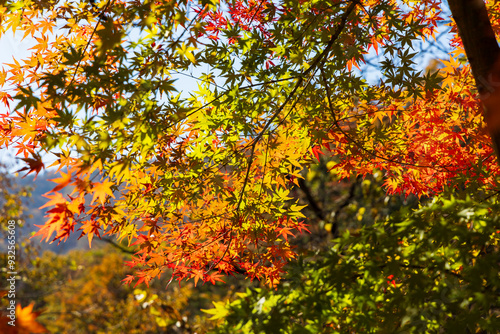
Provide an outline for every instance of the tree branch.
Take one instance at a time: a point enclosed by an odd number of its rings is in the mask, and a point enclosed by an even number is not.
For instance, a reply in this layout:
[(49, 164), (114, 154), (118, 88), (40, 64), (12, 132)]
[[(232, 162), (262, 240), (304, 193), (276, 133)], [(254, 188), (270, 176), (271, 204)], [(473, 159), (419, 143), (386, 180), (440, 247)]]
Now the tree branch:
[(322, 210), (318, 205), (316, 201), (312, 195), (311, 192), (304, 179), (299, 178), (299, 187), (306, 197), (307, 200), (309, 204), (309, 207), (320, 220), (325, 220), (325, 216)]
[(484, 115), (498, 158), (500, 159), (499, 151), (500, 147), (500, 49), (496, 40), (496, 37), (490, 22), (486, 6), (483, 0), (448, 0), (452, 15), (457, 25), (459, 34), (462, 40), (466, 54), (472, 70), (484, 109)]
[(136, 251), (133, 251), (126, 248), (117, 243), (112, 240), (108, 238), (102, 238), (99, 240), (101, 240), (110, 244), (114, 247), (125, 253), (130, 254), (136, 254)]

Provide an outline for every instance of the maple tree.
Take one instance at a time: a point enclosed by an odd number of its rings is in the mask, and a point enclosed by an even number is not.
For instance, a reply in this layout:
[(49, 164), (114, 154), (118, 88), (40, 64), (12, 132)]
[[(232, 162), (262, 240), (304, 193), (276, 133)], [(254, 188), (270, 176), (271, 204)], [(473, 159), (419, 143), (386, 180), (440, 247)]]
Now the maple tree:
[(343, 233), (332, 247), (323, 251), (313, 261), (307, 256), (291, 264), (288, 274), (276, 290), (259, 288), (245, 290), (234, 300), (214, 302), (214, 308), (205, 310), (217, 324), (214, 333), (405, 333), (492, 333), (498, 330), (500, 323), (498, 313), (500, 302), (498, 291), (500, 287), (498, 261), (500, 253), (499, 236), (498, 203), (490, 203), (444, 196), (436, 198), (413, 212), (402, 210), (393, 214), (387, 221), (379, 221), (354, 233)]
[[(486, 132), (474, 80), (453, 21), (449, 23), (455, 33), (450, 43), (452, 50), (439, 71), (425, 73), (417, 68), (412, 44), (434, 38), (443, 16), (440, 0), (262, 1), (41, 1), (6, 1), (1, 6), (2, 35), (11, 30), (36, 41), (29, 57), (5, 65), (0, 75), (0, 99), (8, 110), (0, 117), (0, 145), (12, 147), (26, 164), (26, 172), (38, 174), (45, 166), (57, 167), (60, 174), (47, 198), (47, 220), (37, 234), (47, 241), (65, 241), (70, 233), (80, 233), (91, 242), (95, 236), (114, 235), (138, 248), (137, 254), (128, 264), (136, 269), (124, 282), (148, 283), (167, 271), (172, 280), (193, 279), (194, 283), (222, 281), (222, 274), (241, 272), (275, 286), (279, 281), (287, 261), (296, 257), (289, 238), (308, 229), (301, 207), (290, 197), (290, 188), (300, 183), (301, 172), (325, 152), (337, 159), (331, 169), (340, 179), (383, 172), (387, 194), (433, 196), (448, 188), (473, 189), (476, 196), (496, 191), (498, 168), (490, 138)], [(372, 85), (359, 73), (370, 53), (380, 54), (380, 82)], [(184, 87), (174, 79), (181, 76), (193, 77), (198, 87), (189, 87), (189, 96), (180, 92)], [(485, 8), (495, 16), (500, 4), (488, 2)], [(498, 20), (492, 19), (492, 30), (499, 31)]]

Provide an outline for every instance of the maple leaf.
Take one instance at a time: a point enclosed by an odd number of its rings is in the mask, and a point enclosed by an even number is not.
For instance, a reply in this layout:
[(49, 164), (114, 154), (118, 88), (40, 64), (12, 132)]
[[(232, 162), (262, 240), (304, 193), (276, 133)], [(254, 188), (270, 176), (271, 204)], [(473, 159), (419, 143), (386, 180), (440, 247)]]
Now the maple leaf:
[(132, 275), (127, 275), (127, 277), (126, 278), (122, 280), (123, 284), (131, 284), (133, 281), (135, 277)]
[(79, 239), (85, 235), (87, 235), (89, 244), (89, 248), (91, 248), (91, 245), (94, 235), (96, 235), (100, 238), (101, 238), (99, 233), (100, 227), (98, 223), (94, 221), (90, 220), (88, 220), (83, 223), (83, 226), (78, 230), (82, 230), (82, 233), (78, 239)]
[(19, 303), (16, 307), (17, 325), (23, 329), (18, 332), (23, 334), (23, 330), (26, 333), (45, 333), (49, 331), (46, 328), (36, 321), (36, 319), (41, 313), (41, 311), (36, 312), (32, 312), (34, 303), (32, 303), (23, 309)]
[(36, 154), (35, 153), (34, 158), (19, 158), (22, 160), (29, 165), (26, 167), (24, 167), (17, 171), (17, 172), (28, 171), (23, 177), (23, 178), (30, 174), (30, 173), (35, 172), (35, 180), (40, 171), (44, 168), (44, 163), (43, 163), (40, 155)]
[(299, 222), (297, 223), (295, 228), (300, 232), (298, 233), (302, 233), (304, 230), (308, 232), (309, 233), (311, 233), (308, 229), (307, 227), (311, 225), (306, 224), (303, 222)]
[(287, 242), (288, 240), (288, 235), (292, 235), (290, 236), (294, 237), (294, 235), (291, 231), (291, 228), (285, 227), (278, 229), (278, 234), (282, 236)]
[(194, 279), (194, 285), (197, 286), (198, 281), (201, 279), (203, 282), (205, 275), (203, 270), (194, 270), (192, 276)]
[(212, 301), (214, 308), (212, 309), (201, 309), (201, 311), (211, 315), (212, 315), (212, 317), (208, 319), (212, 320), (215, 320), (223, 318), (229, 313), (229, 310), (226, 308), (227, 302), (218, 302)]
[(101, 183), (97, 182), (92, 184), (92, 191), (94, 194), (92, 200), (93, 203), (98, 198), (100, 203), (103, 205), (107, 196), (111, 196), (113, 198), (115, 197), (113, 193), (110, 188), (115, 184), (112, 182), (106, 181)]
[(59, 184), (50, 191), (52, 192), (56, 192), (62, 189), (68, 185), (71, 181), (71, 172), (65, 173), (61, 171), (61, 173), (60, 171), (61, 177), (56, 179), (51, 179), (47, 180), (49, 181), (57, 183)]
[(218, 281), (224, 283), (226, 283), (220, 278), (224, 276), (216, 272), (212, 272), (207, 275), (206, 280), (212, 283), (213, 284)]
[(41, 209), (51, 206), (56, 206), (60, 204), (65, 204), (68, 202), (67, 201), (61, 193), (56, 192), (54, 195), (45, 194), (41, 196), (43, 196), (51, 200), (40, 207), (38, 208)]
[(394, 193), (398, 190), (399, 186), (399, 183), (397, 179), (390, 177), (388, 178), (387, 178), (383, 185), (384, 186), (386, 186), (389, 192)]
[(319, 154), (323, 155), (325, 154), (321, 151), (321, 147), (318, 145), (311, 147), (312, 152), (318, 161), (320, 161)]
[(0, 329), (1, 333), (8, 334), (29, 334), (48, 333), (48, 331), (43, 325), (36, 321), (36, 318), (42, 313), (41, 311), (33, 312), (34, 302), (24, 308), (23, 309), (19, 303), (16, 306), (16, 317), (14, 321), (15, 326), (9, 325), (9, 322), (13, 320), (6, 316), (0, 317)]
[(143, 274), (143, 275), (139, 277), (137, 282), (134, 286), (134, 289), (138, 285), (143, 282), (149, 287), (149, 281), (152, 279), (146, 275)]

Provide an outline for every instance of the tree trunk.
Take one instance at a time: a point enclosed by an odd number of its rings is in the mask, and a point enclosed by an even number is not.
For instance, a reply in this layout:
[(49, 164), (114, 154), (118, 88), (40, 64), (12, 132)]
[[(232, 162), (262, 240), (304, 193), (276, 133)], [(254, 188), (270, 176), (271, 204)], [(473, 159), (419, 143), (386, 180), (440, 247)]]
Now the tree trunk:
[(484, 109), (484, 117), (494, 145), (498, 158), (500, 159), (499, 151), (500, 147), (500, 49), (490, 22), (485, 4), (483, 0), (448, 0), (452, 15), (457, 25), (459, 34), (463, 42), (464, 48), (472, 70)]

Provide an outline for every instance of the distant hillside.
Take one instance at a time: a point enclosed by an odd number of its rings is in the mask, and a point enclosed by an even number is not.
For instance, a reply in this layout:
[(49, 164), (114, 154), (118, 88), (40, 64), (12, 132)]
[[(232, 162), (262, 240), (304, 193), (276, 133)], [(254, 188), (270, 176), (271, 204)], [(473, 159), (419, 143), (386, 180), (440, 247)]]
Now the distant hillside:
[[(48, 179), (58, 178), (54, 173), (45, 171), (45, 172), (39, 174), (35, 180), (33, 175), (29, 175), (24, 178), (20, 176), (16, 177), (16, 182), (22, 186), (28, 186), (32, 188), (32, 198), (27, 200), (26, 205), (31, 218), (26, 221), (21, 233), (21, 238), (29, 238), (33, 232), (39, 231), (35, 225), (43, 225), (45, 221), (44, 215), (47, 208), (38, 209), (46, 203), (47, 199), (42, 195), (54, 188), (55, 184)], [(34, 243), (40, 246), (41, 250), (50, 250), (56, 253), (61, 254), (65, 253), (73, 249), (88, 249), (88, 241), (86, 237), (83, 237), (79, 240), (77, 240), (80, 235), (80, 231), (76, 231), (67, 241), (57, 245), (57, 241), (51, 244), (45, 241), (37, 242), (41, 239), (37, 237), (33, 239)]]

